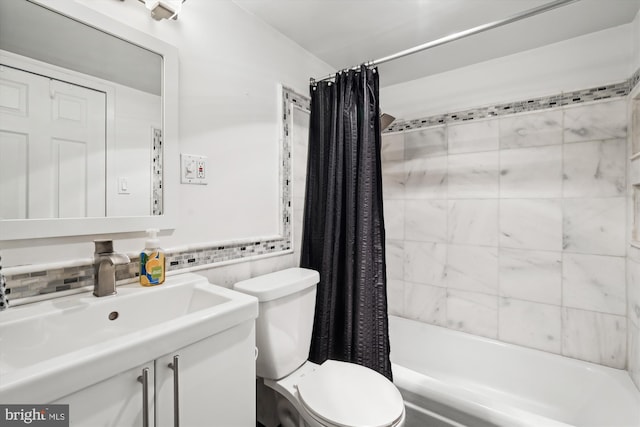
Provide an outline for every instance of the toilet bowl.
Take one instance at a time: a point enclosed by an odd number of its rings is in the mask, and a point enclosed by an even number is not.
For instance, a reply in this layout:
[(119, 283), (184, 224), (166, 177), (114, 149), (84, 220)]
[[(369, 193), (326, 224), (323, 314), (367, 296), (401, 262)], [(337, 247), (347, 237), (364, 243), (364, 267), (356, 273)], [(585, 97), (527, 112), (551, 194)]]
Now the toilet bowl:
[(403, 427), (405, 416), (404, 403), (399, 391), (387, 378), (371, 369), (352, 363), (328, 360), (320, 365), (307, 361), (310, 345), (315, 305), (316, 285), (320, 279), (317, 271), (300, 268), (291, 268), (240, 282), (234, 284), (234, 289), (257, 297), (259, 301), (259, 315), (256, 321), (256, 340), (258, 351), (256, 366), (257, 376), (263, 379), (265, 385), (278, 393), (277, 408), (279, 420), (283, 427)]
[(320, 365), (308, 361), (290, 375), (280, 380), (265, 380), (265, 385), (275, 390), (280, 396), (278, 404), (278, 416), (283, 426), (336, 427), (368, 426), (375, 427), (399, 427), (403, 425), (405, 416), (403, 398), (393, 383), (373, 370), (351, 363), (329, 360)]

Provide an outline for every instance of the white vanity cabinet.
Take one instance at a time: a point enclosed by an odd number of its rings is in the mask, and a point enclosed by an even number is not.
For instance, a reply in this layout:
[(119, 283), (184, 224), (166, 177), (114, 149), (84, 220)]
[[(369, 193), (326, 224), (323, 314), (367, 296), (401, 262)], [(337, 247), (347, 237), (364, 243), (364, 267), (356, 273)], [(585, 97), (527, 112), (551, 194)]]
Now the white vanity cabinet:
[[(255, 425), (255, 333), (254, 322), (250, 321), (156, 359), (155, 364), (156, 381), (155, 386), (155, 427), (173, 427), (174, 423), (176, 395), (174, 385), (175, 373), (179, 374), (177, 391), (180, 426), (223, 426), (227, 427)], [(173, 370), (168, 364), (174, 365), (174, 359), (177, 355), (178, 371)]]
[(110, 427), (143, 426), (143, 393), (142, 384), (136, 380), (142, 373), (144, 369), (148, 369), (148, 388), (150, 392), (147, 399), (150, 417), (149, 426), (154, 426), (154, 396), (152, 392), (154, 387), (154, 362), (150, 362), (133, 368), (52, 402), (54, 404), (69, 404), (69, 410), (70, 426), (82, 427), (86, 426), (99, 427)]
[(180, 426), (190, 427), (219, 425), (227, 427), (255, 425), (255, 329), (253, 319), (187, 346), (176, 350), (147, 363), (128, 370), (98, 383), (64, 397), (52, 403), (69, 404), (70, 426), (143, 427), (143, 385), (140, 381), (144, 369), (148, 369), (147, 391), (148, 395), (148, 426), (165, 427), (175, 427), (176, 410)]

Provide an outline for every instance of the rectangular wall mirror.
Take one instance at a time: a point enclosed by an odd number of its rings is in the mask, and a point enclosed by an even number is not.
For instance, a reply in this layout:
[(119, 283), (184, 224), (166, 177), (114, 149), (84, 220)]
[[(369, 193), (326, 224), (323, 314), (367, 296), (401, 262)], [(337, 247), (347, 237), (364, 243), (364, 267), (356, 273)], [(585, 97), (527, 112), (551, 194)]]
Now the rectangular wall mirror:
[(174, 170), (171, 160), (177, 151), (177, 52), (174, 47), (78, 4), (48, 0), (0, 0), (0, 195), (0, 240), (136, 231), (151, 227), (169, 228), (173, 196), (170, 183)]

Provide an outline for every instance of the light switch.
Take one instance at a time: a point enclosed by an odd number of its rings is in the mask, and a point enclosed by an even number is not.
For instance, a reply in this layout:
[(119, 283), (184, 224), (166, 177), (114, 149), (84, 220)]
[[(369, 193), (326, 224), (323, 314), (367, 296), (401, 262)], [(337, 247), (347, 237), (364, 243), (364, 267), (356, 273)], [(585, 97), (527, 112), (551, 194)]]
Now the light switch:
[(184, 154), (181, 155), (181, 183), (188, 184), (194, 184), (207, 185), (207, 156)]
[(194, 159), (188, 158), (189, 159), (185, 160), (185, 164), (184, 177), (187, 179), (195, 179), (196, 177), (196, 162)]
[(118, 180), (118, 194), (130, 194), (130, 192), (128, 184), (128, 178), (126, 177), (119, 177)]

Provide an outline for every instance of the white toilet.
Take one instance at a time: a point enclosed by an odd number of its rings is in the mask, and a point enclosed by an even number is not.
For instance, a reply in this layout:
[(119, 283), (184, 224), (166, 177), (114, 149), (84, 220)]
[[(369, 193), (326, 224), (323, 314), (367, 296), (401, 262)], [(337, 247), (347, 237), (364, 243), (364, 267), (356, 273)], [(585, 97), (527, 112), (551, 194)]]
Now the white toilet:
[(263, 378), (265, 385), (278, 392), (278, 416), (283, 427), (309, 426), (314, 427), (398, 427), (403, 426), (405, 417), (403, 400), (397, 388), (384, 376), (368, 368), (356, 364), (329, 360), (320, 365), (308, 361), (314, 315), (316, 291), (319, 275), (317, 271), (300, 268), (291, 268), (236, 283), (233, 289), (257, 297), (259, 301), (259, 315), (256, 321), (256, 337), (258, 353), (256, 365), (257, 376)]

